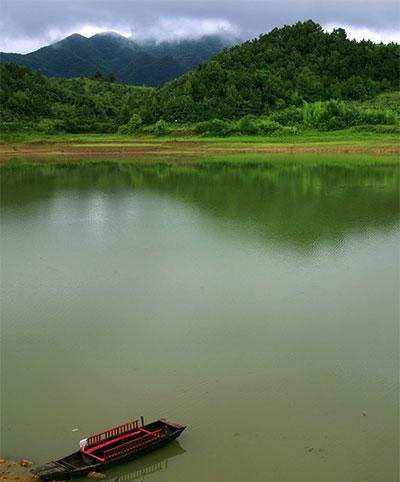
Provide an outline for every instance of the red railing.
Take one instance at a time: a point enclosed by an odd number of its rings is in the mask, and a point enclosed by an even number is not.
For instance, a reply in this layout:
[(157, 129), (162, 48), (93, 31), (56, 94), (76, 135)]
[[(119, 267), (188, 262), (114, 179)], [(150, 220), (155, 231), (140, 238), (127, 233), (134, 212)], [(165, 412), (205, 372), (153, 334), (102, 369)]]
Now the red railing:
[(92, 436), (87, 439), (87, 444), (86, 448), (90, 448), (108, 440), (110, 440), (116, 437), (131, 431), (138, 429), (139, 425), (139, 420), (134, 420), (122, 425), (113, 428), (100, 433), (96, 434)]
[(161, 436), (162, 429), (156, 431), (147, 433), (143, 436), (108, 450), (104, 451), (103, 455), (104, 461), (120, 456), (133, 451), (139, 448), (148, 443), (156, 440), (160, 438)]

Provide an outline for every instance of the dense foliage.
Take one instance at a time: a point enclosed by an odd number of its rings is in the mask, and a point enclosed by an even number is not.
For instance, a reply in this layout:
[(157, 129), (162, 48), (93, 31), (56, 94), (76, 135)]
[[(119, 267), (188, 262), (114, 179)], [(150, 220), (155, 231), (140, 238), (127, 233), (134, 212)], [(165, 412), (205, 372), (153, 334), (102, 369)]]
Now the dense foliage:
[(0, 59), (2, 63), (15, 63), (27, 66), (35, 70), (41, 70), (46, 76), (68, 78), (83, 75), (90, 77), (97, 71), (105, 75), (112, 73), (118, 81), (140, 85), (157, 86), (177, 77), (205, 62), (228, 46), (232, 45), (233, 39), (223, 38), (216, 36), (205, 36), (199, 39), (157, 43), (151, 42), (139, 43), (114, 33), (101, 33), (88, 38), (78, 34), (74, 34), (61, 41), (28, 54), (0, 53)]
[[(67, 80), (49, 79), (38, 72), (32, 72), (29, 68), (11, 64), (5, 64), (0, 67), (1, 76), (0, 87), (0, 99), (1, 127), (3, 131), (13, 131), (25, 128), (31, 128), (48, 133), (60, 131), (71, 132), (115, 132), (119, 126), (128, 122), (131, 116), (132, 111), (140, 110), (142, 106), (152, 106), (151, 100), (154, 96), (154, 90), (147, 87), (139, 87), (100, 80), (94, 80), (81, 77)], [(142, 115), (146, 119), (146, 112), (142, 109)]]
[(1, 64), (0, 102), (1, 128), (4, 133), (27, 129), (38, 130), (46, 133), (59, 132), (118, 132), (122, 134), (141, 132), (161, 135), (181, 129), (203, 135), (224, 136), (237, 133), (246, 135), (267, 134), (294, 134), (305, 129), (332, 130), (353, 127), (368, 126), (382, 132), (395, 130), (398, 123), (400, 98), (398, 93), (399, 75), (398, 65), (400, 49), (398, 44), (378, 45), (368, 42), (349, 41), (341, 28), (326, 34), (318, 24), (308, 21), (293, 26), (276, 29), (258, 39), (230, 49), (192, 72), (157, 89), (117, 83), (112, 75), (103, 76), (99, 71), (93, 78), (50, 79), (25, 67), (12, 64)]
[(261, 116), (289, 106), (299, 106), (306, 102), (332, 99), (351, 100), (362, 100), (370, 98), (385, 90), (397, 89), (399, 85), (400, 46), (396, 44), (374, 44), (368, 40), (359, 42), (348, 40), (344, 29), (337, 29), (330, 33), (324, 32), (321, 26), (311, 20), (274, 30), (254, 40), (235, 47), (217, 56), (206, 64), (163, 87), (160, 92), (161, 115), (168, 121), (174, 120), (195, 122), (212, 118), (235, 119), (250, 114)]
[[(396, 125), (398, 121), (398, 115), (393, 111), (388, 109), (372, 108), (364, 104), (342, 101), (331, 100), (306, 103), (300, 107), (291, 107), (273, 113), (266, 117), (258, 117), (251, 115), (244, 116), (238, 120), (228, 120), (214, 119), (197, 123), (195, 127), (195, 132), (202, 135), (222, 137), (236, 134), (249, 135), (295, 135), (304, 130), (310, 129), (324, 131), (338, 130), (360, 126), (369, 127), (365, 130), (383, 133), (395, 133), (400, 130)], [(400, 102), (400, 95), (396, 94), (397, 98)]]

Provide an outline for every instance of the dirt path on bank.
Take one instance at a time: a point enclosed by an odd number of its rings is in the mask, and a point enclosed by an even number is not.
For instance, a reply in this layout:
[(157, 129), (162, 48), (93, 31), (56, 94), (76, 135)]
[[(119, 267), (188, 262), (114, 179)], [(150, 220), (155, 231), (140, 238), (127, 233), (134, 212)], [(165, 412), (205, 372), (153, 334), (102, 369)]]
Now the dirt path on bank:
[(237, 146), (224, 146), (205, 143), (188, 142), (164, 142), (153, 145), (138, 142), (133, 145), (118, 143), (105, 145), (68, 143), (50, 143), (44, 142), (32, 144), (23, 144), (15, 146), (0, 143), (0, 159), (4, 162), (12, 158), (39, 160), (61, 159), (84, 160), (119, 159), (139, 159), (152, 158), (184, 160), (190, 158), (229, 154), (357, 154), (384, 155), (395, 155), (400, 154), (400, 146), (382, 146), (376, 145), (356, 146), (320, 144), (312, 145), (297, 145)]

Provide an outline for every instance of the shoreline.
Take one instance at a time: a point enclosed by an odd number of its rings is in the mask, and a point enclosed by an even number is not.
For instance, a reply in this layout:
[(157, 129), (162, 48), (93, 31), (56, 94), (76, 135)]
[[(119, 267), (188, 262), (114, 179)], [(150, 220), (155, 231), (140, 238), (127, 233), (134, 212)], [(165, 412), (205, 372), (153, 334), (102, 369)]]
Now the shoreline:
[(0, 459), (0, 481), (8, 481), (31, 482), (40, 480), (34, 475), (30, 472), (31, 465), (33, 465), (31, 461), (25, 460), (16, 461), (5, 459)]
[(5, 164), (14, 159), (37, 161), (118, 160), (141, 160), (152, 159), (160, 161), (164, 160), (187, 161), (202, 160), (213, 156), (223, 159), (227, 156), (238, 155), (257, 155), (266, 157), (272, 155), (309, 155), (314, 154), (384, 156), (400, 156), (400, 144), (397, 139), (380, 137), (353, 139), (346, 135), (332, 137), (327, 136), (325, 141), (323, 135), (314, 139), (310, 136), (298, 139), (242, 138), (190, 138), (182, 140), (167, 138), (123, 138), (114, 136), (86, 135), (84, 136), (70, 136), (70, 138), (38, 139), (15, 143), (8, 142), (0, 144), (0, 163)]

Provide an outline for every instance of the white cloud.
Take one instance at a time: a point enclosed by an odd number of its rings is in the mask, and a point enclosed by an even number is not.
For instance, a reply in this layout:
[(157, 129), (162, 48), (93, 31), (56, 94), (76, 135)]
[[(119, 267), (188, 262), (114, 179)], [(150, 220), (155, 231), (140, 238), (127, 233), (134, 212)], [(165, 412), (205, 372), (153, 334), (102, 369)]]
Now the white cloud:
[(133, 28), (133, 38), (140, 40), (146, 40), (155, 39), (158, 41), (167, 41), (185, 39), (192, 39), (199, 38), (205, 35), (238, 35), (239, 29), (230, 22), (224, 19), (200, 19), (184, 17), (166, 18), (158, 19), (153, 25), (144, 28), (140, 27)]
[(150, 25), (146, 25), (134, 24), (132, 25), (116, 23), (106, 24), (77, 24), (70, 28), (64, 29), (52, 27), (43, 32), (41, 36), (37, 38), (25, 37), (12, 37), (3, 36), (0, 40), (0, 51), (9, 52), (27, 53), (36, 50), (41, 47), (54, 43), (74, 33), (78, 33), (86, 37), (90, 37), (96, 34), (111, 31), (138, 41), (154, 40), (158, 42), (186, 39), (195, 39), (207, 35), (238, 36), (240, 30), (229, 21), (222, 19), (200, 19), (185, 17), (179, 17), (177, 18), (160, 18)]
[(329, 32), (336, 28), (341, 28), (345, 29), (347, 33), (347, 37), (352, 40), (358, 40), (356, 41), (366, 40), (370, 40), (375, 43), (379, 43), (381, 42), (386, 43), (395, 42), (400, 43), (400, 31), (396, 30), (387, 30), (375, 31), (367, 27), (362, 27), (347, 25), (328, 24), (324, 26), (325, 30)]
[(92, 36), (97, 34), (111, 31), (119, 34), (128, 38), (131, 34), (131, 30), (124, 27), (110, 28), (102, 26), (92, 25), (85, 25), (80, 27), (70, 33), (78, 33), (88, 38)]
[(253, 38), (274, 28), (311, 18), (328, 28), (341, 25), (347, 29), (350, 38), (368, 38), (374, 41), (385, 41), (400, 40), (400, 36), (397, 32), (400, 7), (399, 0), (278, 0), (163, 0), (0, 0), (0, 50), (26, 53), (61, 39), (75, 32), (88, 36), (105, 31), (115, 31), (125, 36), (133, 35), (136, 40), (146, 39), (167, 40), (186, 38), (196, 38), (206, 34), (227, 34), (245, 38)]

